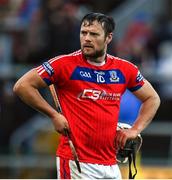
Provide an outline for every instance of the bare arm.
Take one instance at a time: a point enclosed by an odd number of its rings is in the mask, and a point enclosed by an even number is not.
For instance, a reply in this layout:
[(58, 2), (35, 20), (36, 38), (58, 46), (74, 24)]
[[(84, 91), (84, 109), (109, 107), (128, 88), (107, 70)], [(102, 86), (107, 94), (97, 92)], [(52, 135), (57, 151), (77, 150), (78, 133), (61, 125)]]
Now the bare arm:
[(64, 128), (69, 128), (68, 123), (64, 116), (58, 113), (54, 108), (50, 106), (47, 102), (41, 95), (38, 90), (38, 89), (47, 87), (46, 83), (40, 77), (35, 69), (32, 70), (28, 72), (19, 79), (14, 86), (13, 90), (22, 100), (24, 102), (33, 108), (42, 113), (48, 116), (52, 121), (54, 125), (56, 130), (61, 133), (64, 133)]
[[(148, 81), (146, 81), (142, 88), (141, 88), (133, 93), (136, 97), (142, 101), (142, 104), (137, 118), (134, 124), (131, 129), (125, 130), (120, 130), (118, 133), (117, 131), (116, 144), (119, 147), (124, 147), (125, 143), (126, 143), (127, 139), (131, 139), (137, 137), (137, 135), (143, 131), (148, 125), (152, 120), (156, 113), (159, 107), (160, 103), (160, 99), (158, 95), (154, 89)], [(132, 106), (131, 109), (132, 111)]]
[(154, 117), (160, 105), (160, 99), (158, 95), (151, 85), (147, 80), (145, 84), (140, 90), (139, 90), (133, 93), (136, 97), (142, 101), (142, 105), (140, 109), (140, 111), (135, 123), (134, 124), (132, 128), (132, 129), (137, 131), (137, 134), (141, 133), (147, 126), (152, 120)]

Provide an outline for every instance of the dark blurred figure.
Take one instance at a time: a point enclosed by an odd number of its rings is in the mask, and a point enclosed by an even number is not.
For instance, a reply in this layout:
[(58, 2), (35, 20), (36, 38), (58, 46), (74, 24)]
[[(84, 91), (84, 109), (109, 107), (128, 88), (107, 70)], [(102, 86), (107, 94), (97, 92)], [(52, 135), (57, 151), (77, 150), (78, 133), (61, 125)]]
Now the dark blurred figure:
[(78, 6), (73, 3), (68, 2), (60, 0), (43, 0), (39, 2), (39, 8), (35, 9), (30, 19), (28, 27), (23, 31), (18, 31), (13, 33), (14, 39), (14, 56), (15, 62), (22, 63), (32, 63), (36, 64), (44, 60), (49, 58), (60, 54), (66, 52), (68, 53), (79, 47), (79, 40), (77, 34), (79, 31), (79, 25), (77, 21), (76, 15)]
[(27, 107), (22, 105), (24, 104), (16, 97), (12, 91), (13, 83), (14, 85), (13, 80), (12, 80), (1, 81), (0, 92), (1, 92), (0, 95), (0, 153), (9, 153), (9, 142), (11, 134), (20, 126), (26, 122), (27, 122), (28, 119), (35, 114), (35, 112)]
[(133, 22), (131, 22), (126, 30), (125, 34), (121, 41), (116, 45), (115, 50), (116, 51), (118, 56), (129, 59), (129, 60), (137, 65), (137, 66), (142, 67), (146, 62), (149, 58), (150, 53), (147, 48), (147, 46), (149, 42), (153, 35), (152, 27), (151, 26), (149, 20), (149, 15), (145, 14), (144, 12), (141, 12), (134, 18)]
[(155, 59), (158, 64), (161, 58), (161, 52), (160, 48), (163, 43), (166, 42), (171, 41), (172, 39), (172, 23), (170, 19), (165, 15), (161, 15), (156, 20), (153, 27), (153, 37), (152, 35), (149, 41), (148, 40), (147, 49), (154, 55), (154, 59)]
[(75, 49), (79, 47), (79, 40), (77, 36), (79, 32), (79, 25), (76, 18), (77, 6), (74, 4), (69, 2), (67, 3), (61, 0), (48, 0), (50, 1), (43, 0), (42, 3), (43, 18), (46, 25), (48, 45), (48, 48), (50, 56), (58, 55), (60, 54), (72, 52)]

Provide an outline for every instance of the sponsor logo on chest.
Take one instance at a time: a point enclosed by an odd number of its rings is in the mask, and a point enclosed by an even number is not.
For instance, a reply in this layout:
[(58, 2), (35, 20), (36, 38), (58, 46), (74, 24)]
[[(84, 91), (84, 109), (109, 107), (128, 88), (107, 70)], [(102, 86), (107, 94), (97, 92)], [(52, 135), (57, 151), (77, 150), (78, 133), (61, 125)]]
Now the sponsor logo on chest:
[(109, 92), (105, 91), (105, 90), (89, 89), (85, 89), (79, 94), (78, 99), (79, 100), (83, 100), (90, 99), (94, 101), (99, 100), (107, 100), (116, 101), (120, 101), (121, 95), (121, 93)]

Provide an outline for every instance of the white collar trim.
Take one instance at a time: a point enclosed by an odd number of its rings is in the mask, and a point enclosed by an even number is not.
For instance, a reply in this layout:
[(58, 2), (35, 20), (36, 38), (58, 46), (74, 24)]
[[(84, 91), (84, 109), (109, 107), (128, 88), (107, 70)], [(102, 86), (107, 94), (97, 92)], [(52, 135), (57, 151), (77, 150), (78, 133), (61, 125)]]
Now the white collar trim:
[(95, 62), (88, 60), (87, 61), (88, 63), (92, 65), (98, 66), (102, 66), (107, 62), (105, 61), (104, 61), (100, 63)]

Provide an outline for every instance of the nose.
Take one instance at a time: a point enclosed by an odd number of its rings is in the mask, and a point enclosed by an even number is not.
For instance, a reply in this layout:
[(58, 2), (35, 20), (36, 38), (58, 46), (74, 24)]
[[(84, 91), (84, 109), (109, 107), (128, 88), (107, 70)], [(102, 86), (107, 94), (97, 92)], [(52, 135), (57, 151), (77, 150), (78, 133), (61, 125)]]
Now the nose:
[(85, 41), (89, 42), (88, 41), (90, 42), (91, 41), (89, 33), (88, 32), (85, 36)]

